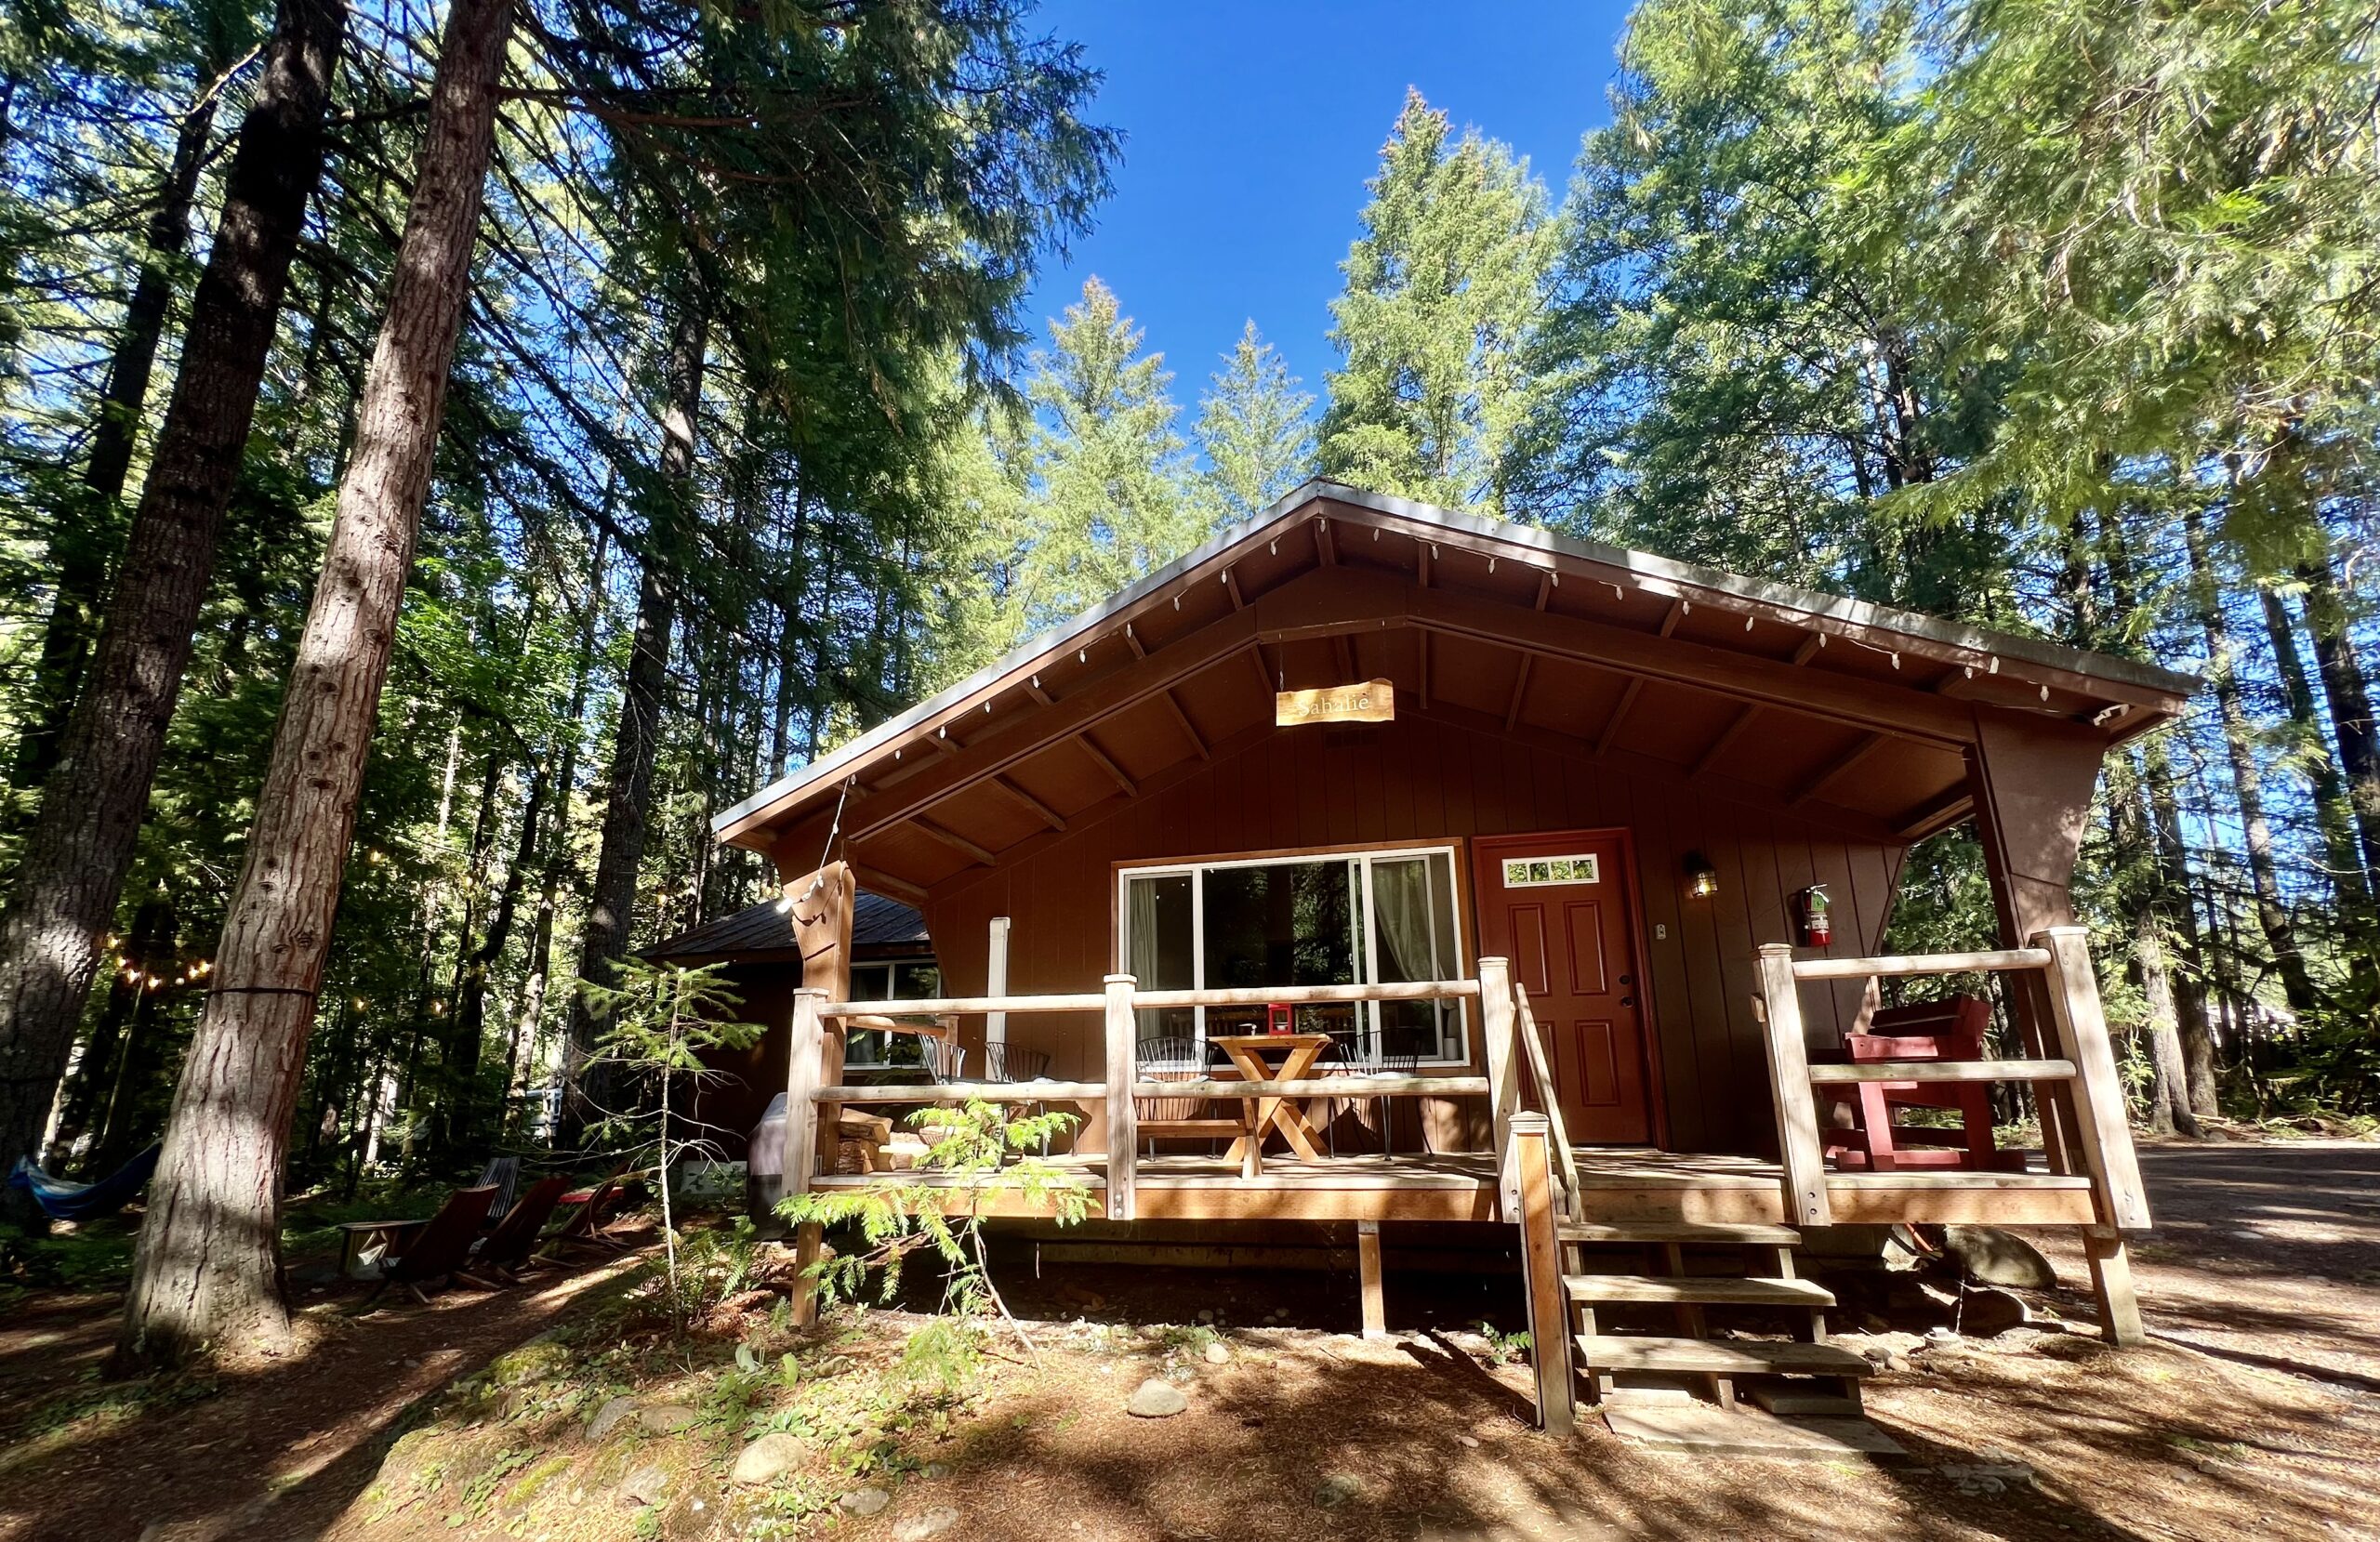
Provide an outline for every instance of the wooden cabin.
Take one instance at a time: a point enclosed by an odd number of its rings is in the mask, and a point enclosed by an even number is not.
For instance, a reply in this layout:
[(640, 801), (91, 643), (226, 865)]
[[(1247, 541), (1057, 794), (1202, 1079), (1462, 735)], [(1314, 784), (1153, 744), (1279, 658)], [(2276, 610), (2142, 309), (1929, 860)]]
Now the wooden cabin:
[[(2102, 757), (2178, 712), (2195, 681), (2154, 667), (1319, 481), (725, 813), (717, 832), (776, 863), (804, 972), (765, 1064), (783, 1063), (800, 1126), (788, 1184), (865, 1183), (817, 1160), (816, 1111), (889, 1098), (844, 1074), (852, 1024), (919, 1023), (985, 1059), (998, 1046), (1047, 1055), (1038, 1080), (960, 1078), (905, 1096), (1025, 1100), (1081, 1112), (1069, 1165), (1111, 1220), (1358, 1221), (1368, 1327), (1378, 1326), (1378, 1225), (1413, 1219), (1521, 1226), (1548, 1422), (1567, 1420), (1574, 1372), (1594, 1394), (1628, 1368), (1843, 1373), (1818, 1330), (1767, 1354), (1705, 1337), (1652, 1340), (1596, 1330), (1613, 1302), (1700, 1303), (1713, 1287), (1677, 1284), (1682, 1246), (1746, 1250), (1759, 1267), (1717, 1301), (1812, 1305), (1790, 1261), (1801, 1228), (1852, 1222), (1977, 1220), (2086, 1228), (2111, 1334), (2134, 1331), (2122, 1234), (2148, 1222), (2110, 1046), (2068, 890)], [(2044, 1151), (1984, 1164), (1940, 1157), (1858, 1166), (1830, 1132), (1862, 1106), (1840, 1087), (1930, 1088), (2021, 1082), (2040, 1100)], [(1969, 819), (1981, 834), (2003, 935), (1990, 952), (1908, 959), (1876, 956), (1910, 843)], [(1882, 1035), (1880, 979), (2003, 974), (2020, 1043), (1999, 1059)], [(859, 1000), (855, 913), (861, 890), (917, 907), (932, 940), (941, 985), (931, 996)], [(1628, 1296), (1580, 1279), (1582, 1248), (1653, 1247), (1671, 1264)], [(1919, 1045), (1903, 1059), (1848, 1056), (1853, 1042)]]

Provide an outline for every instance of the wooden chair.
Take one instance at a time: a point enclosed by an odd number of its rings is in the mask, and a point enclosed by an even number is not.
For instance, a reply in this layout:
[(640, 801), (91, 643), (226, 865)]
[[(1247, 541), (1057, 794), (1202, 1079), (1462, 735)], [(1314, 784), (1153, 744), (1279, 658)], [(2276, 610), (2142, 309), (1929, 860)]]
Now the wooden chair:
[[(1134, 1099), (1138, 1132), (1149, 1140), (1149, 1154), (1155, 1155), (1155, 1140), (1162, 1138), (1236, 1138), (1247, 1131), (1244, 1117), (1217, 1118), (1208, 1115), (1209, 1100), (1203, 1098), (1154, 1096)], [(1203, 1039), (1170, 1035), (1143, 1040), (1136, 1047), (1136, 1079), (1159, 1082), (1201, 1080), (1208, 1075), (1208, 1047)]]
[(457, 1277), (486, 1289), (517, 1283), (527, 1271), (544, 1228), (569, 1186), (569, 1180), (556, 1176), (536, 1180), (474, 1249), (469, 1271), (457, 1271)]
[[(1917, 1169), (2022, 1170), (2023, 1153), (2000, 1153), (1995, 1146), (1990, 1083), (1927, 1083), (1893, 1081), (1823, 1085), (1832, 1119), (1825, 1132), (1826, 1154), (1840, 1169), (1884, 1172)], [(1980, 1060), (1991, 1006), (1982, 997), (1961, 995), (1875, 1011), (1868, 1032), (1844, 1035), (1844, 1056), (1850, 1063)], [(1961, 1115), (1957, 1126), (1896, 1125), (1892, 1114), (1898, 1109), (1946, 1109)]]
[(424, 1286), (435, 1282), (443, 1283), (462, 1271), (497, 1190), (493, 1184), (454, 1191), (437, 1213), (406, 1243), (404, 1253), (385, 1262), (379, 1284), (358, 1310), (368, 1310), (391, 1285), (403, 1285), (417, 1301), (427, 1305), (430, 1298)]
[(557, 1260), (563, 1249), (585, 1248), (593, 1251), (616, 1251), (615, 1245), (601, 1235), (601, 1228), (618, 1194), (620, 1184), (628, 1170), (629, 1164), (624, 1161), (594, 1189), (536, 1251), (538, 1258)]

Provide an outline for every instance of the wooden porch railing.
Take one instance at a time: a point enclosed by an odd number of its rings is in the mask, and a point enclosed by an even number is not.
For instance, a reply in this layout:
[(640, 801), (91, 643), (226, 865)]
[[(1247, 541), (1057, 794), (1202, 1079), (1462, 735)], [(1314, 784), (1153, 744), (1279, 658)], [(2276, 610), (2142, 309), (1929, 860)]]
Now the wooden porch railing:
[[(1876, 1080), (1924, 1082), (2021, 1081), (2070, 1087), (2071, 1151), (2062, 1153), (2055, 1138), (2048, 1140), (2055, 1161), (2078, 1157), (2091, 1180), (2100, 1223), (2120, 1232), (2149, 1225), (2148, 1204), (2125, 1116), (2123, 1096), (2082, 928), (2058, 926), (2037, 934), (2030, 947), (1971, 953), (1796, 961), (1786, 944), (1765, 944), (1759, 949), (1760, 1007), (1777, 1114), (1786, 1219), (1797, 1225), (1829, 1225), (1832, 1218), (1813, 1086)], [(2040, 973), (2056, 1057), (1955, 1061), (1905, 1061), (1813, 1066), (1809, 1063), (1798, 987), (1803, 982), (1971, 973)], [(2045, 1138), (2056, 1125), (2044, 1110)]]

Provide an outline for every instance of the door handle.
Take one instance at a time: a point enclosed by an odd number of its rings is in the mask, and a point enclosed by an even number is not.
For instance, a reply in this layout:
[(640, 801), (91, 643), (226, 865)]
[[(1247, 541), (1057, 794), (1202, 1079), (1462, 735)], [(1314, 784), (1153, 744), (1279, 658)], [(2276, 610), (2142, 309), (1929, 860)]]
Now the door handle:
[(1618, 977), (1619, 983), (1624, 986), (1633, 985), (1633, 973), (1624, 973)]

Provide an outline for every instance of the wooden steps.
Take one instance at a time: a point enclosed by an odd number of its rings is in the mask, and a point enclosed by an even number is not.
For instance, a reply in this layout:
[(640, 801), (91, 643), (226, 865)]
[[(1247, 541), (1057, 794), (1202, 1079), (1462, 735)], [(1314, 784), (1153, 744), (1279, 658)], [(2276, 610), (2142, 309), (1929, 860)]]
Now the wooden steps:
[(1782, 1225), (1746, 1223), (1649, 1223), (1564, 1224), (1557, 1227), (1558, 1237), (1563, 1243), (1591, 1245), (1618, 1245), (1660, 1244), (1723, 1246), (1726, 1245), (1798, 1246), (1802, 1238), (1795, 1229)]
[(1572, 1339), (1581, 1364), (1602, 1372), (1647, 1372), (1728, 1376), (1768, 1374), (1862, 1377), (1874, 1374), (1874, 1364), (1856, 1353), (1829, 1344), (1743, 1339), (1717, 1339), (1676, 1337), (1580, 1334)]
[(1726, 1276), (1677, 1276), (1567, 1274), (1563, 1283), (1573, 1303), (1603, 1306), (1634, 1304), (1689, 1304), (1736, 1306), (1775, 1306), (1823, 1309), (1835, 1304), (1831, 1293), (1814, 1282), (1792, 1278)]

